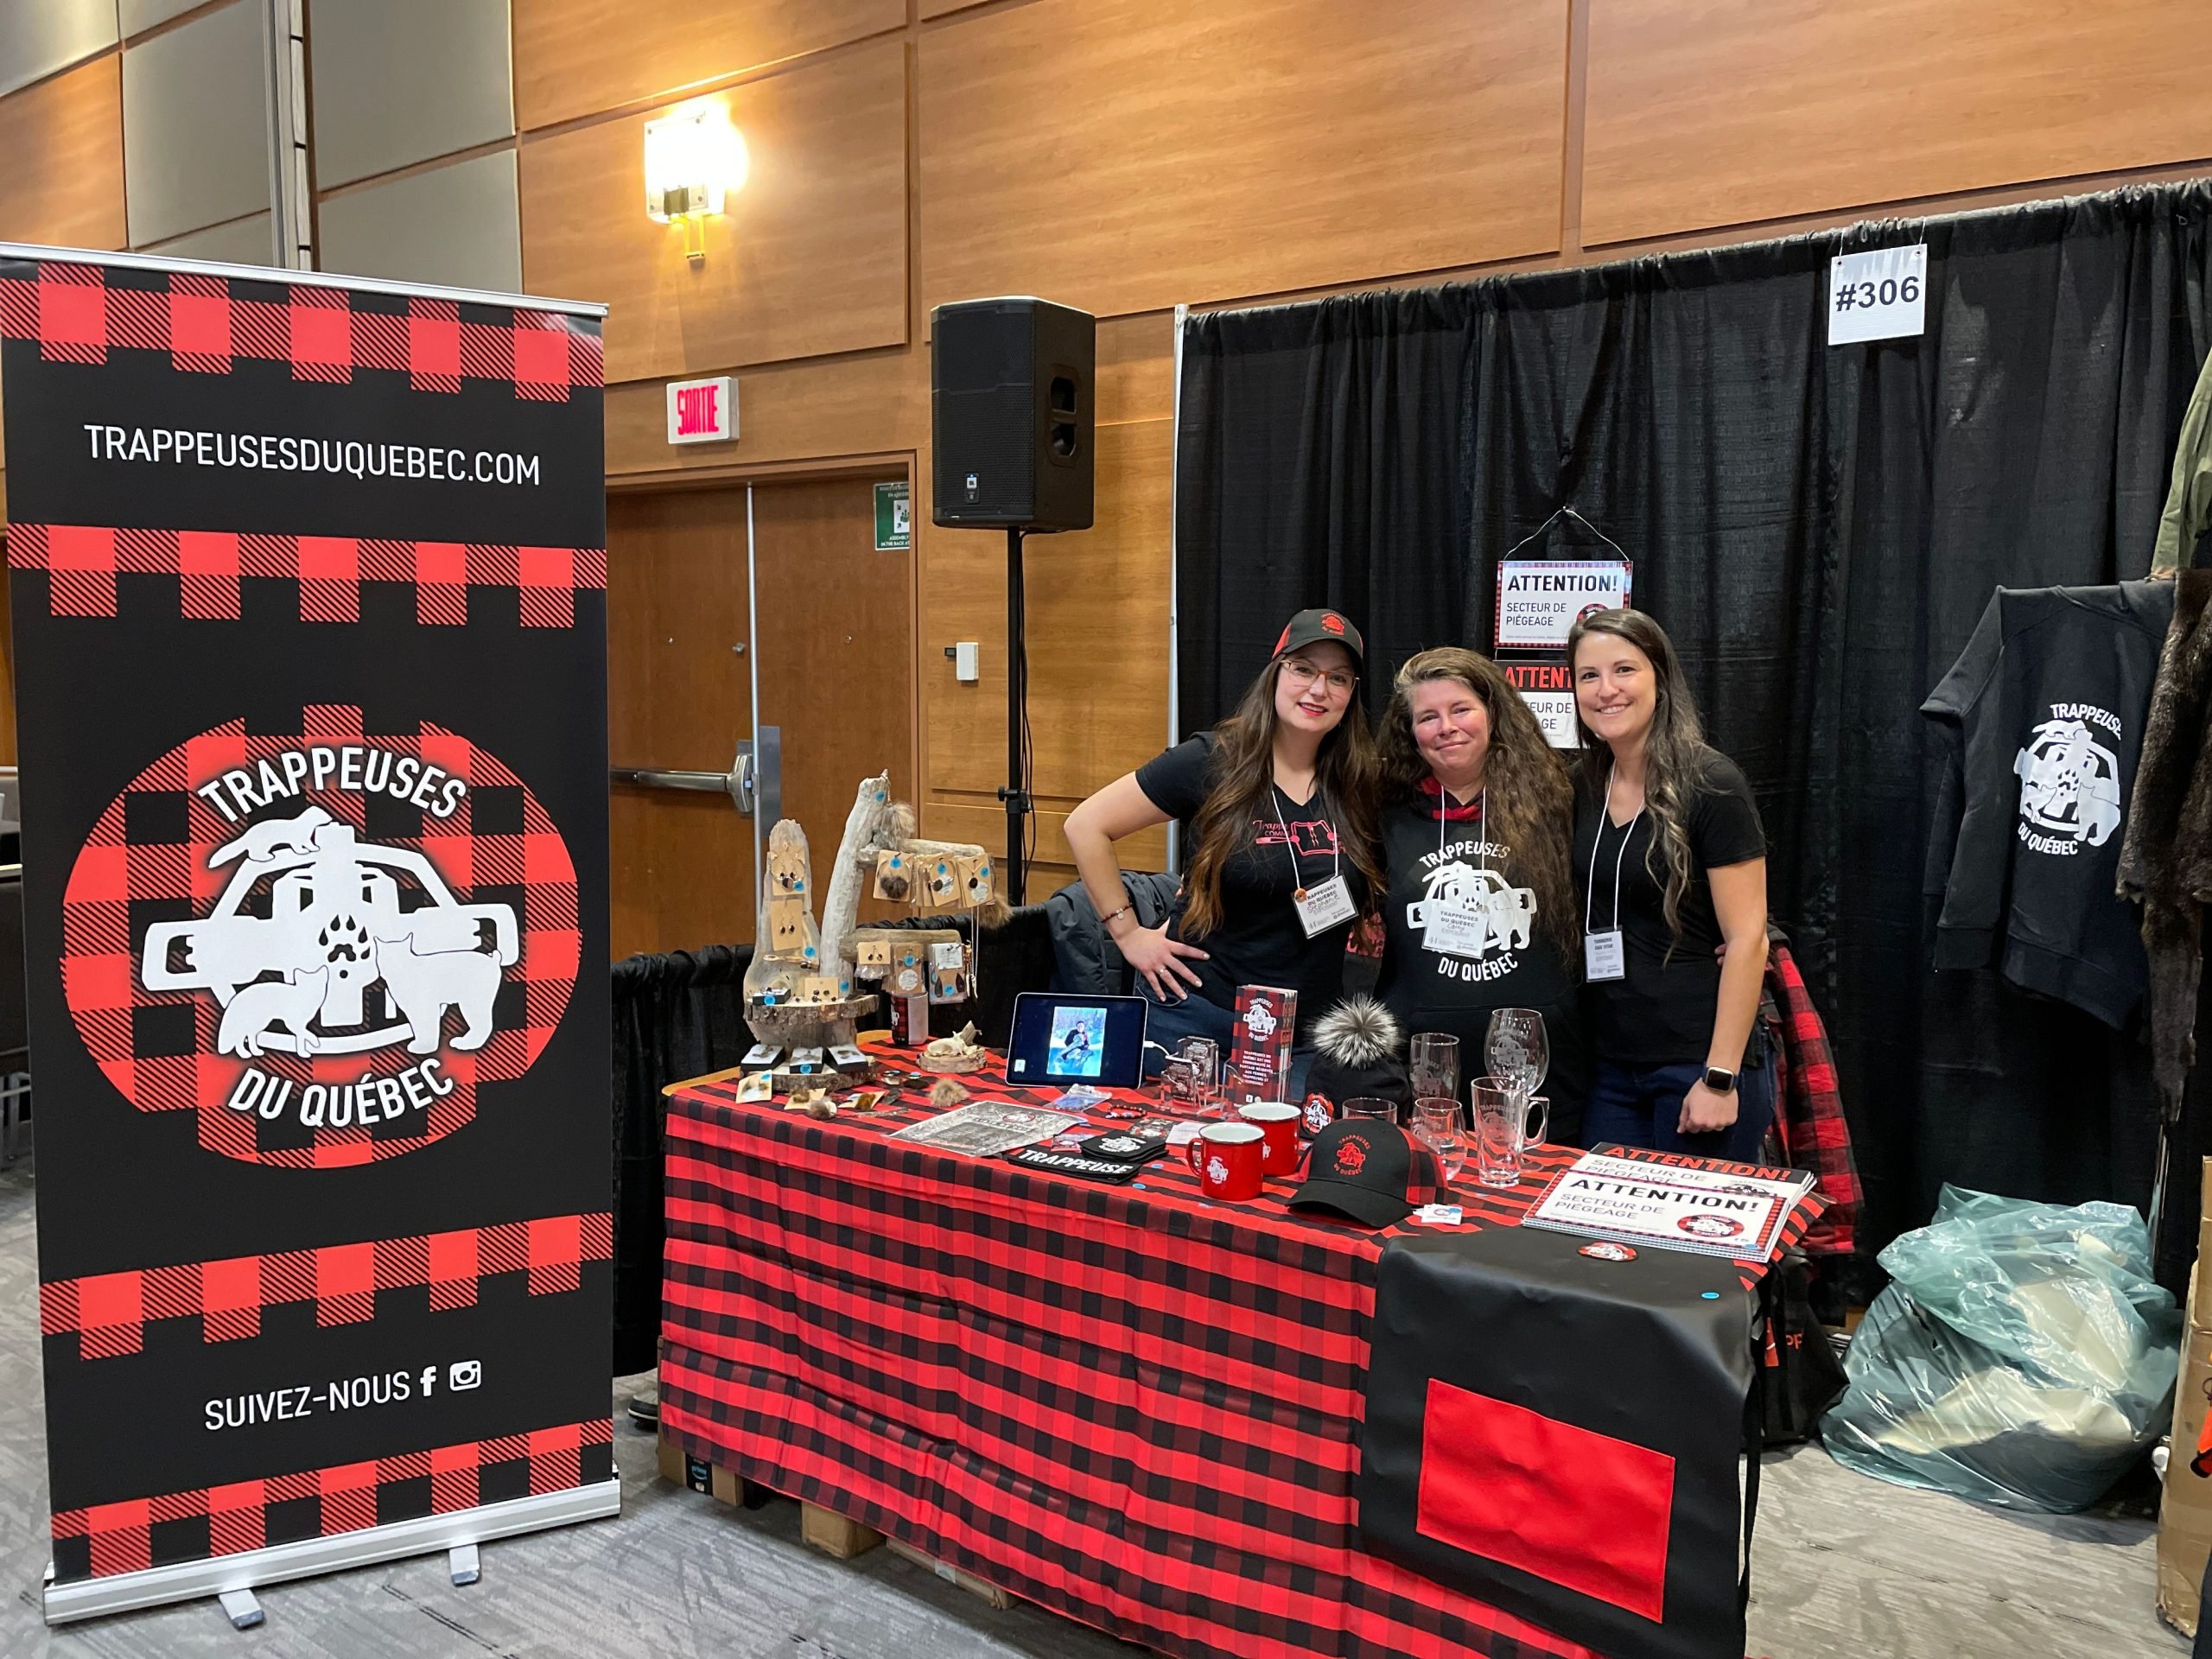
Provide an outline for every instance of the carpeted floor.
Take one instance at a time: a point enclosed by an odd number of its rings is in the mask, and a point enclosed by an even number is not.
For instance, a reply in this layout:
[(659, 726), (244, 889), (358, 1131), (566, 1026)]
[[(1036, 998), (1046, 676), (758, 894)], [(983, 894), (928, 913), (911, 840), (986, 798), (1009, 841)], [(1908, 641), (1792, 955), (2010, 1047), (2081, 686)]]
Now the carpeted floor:
[[(212, 1600), (47, 1631), (39, 1618), (40, 1579), (48, 1559), (31, 1174), (27, 1165), (0, 1174), (0, 1653), (106, 1659), (257, 1655), (302, 1659), (422, 1659), (650, 1655), (658, 1659), (1109, 1659), (1135, 1649), (1029, 1606), (999, 1611), (880, 1548), (849, 1565), (820, 1556), (799, 1544), (798, 1506), (780, 1499), (756, 1513), (734, 1510), (657, 1479), (653, 1441), (620, 1421), (616, 1443), (626, 1507), (619, 1518), (485, 1546), (480, 1584), (454, 1588), (441, 1554), (276, 1586), (261, 1592), (268, 1622), (255, 1631), (233, 1632)], [(1788, 1659), (2177, 1659), (2187, 1645), (2159, 1623), (2152, 1608), (2153, 1541), (2146, 1523), (2090, 1517), (2019, 1517), (1881, 1484), (1840, 1470), (1815, 1446), (1772, 1459), (1764, 1472), (1749, 1651)]]

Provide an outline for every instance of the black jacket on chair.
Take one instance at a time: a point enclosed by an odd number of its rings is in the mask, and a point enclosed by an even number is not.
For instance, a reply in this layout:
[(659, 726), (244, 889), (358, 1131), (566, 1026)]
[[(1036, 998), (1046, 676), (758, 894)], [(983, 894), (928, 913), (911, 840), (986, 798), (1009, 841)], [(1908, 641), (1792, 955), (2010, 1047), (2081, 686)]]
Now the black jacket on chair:
[[(1133, 975), (1103, 925), (1085, 889), (1078, 880), (1052, 894), (1043, 906), (1050, 930), (1054, 963), (1052, 989), (1072, 995), (1125, 995), (1132, 989)], [(1180, 880), (1174, 874), (1124, 871), (1122, 883), (1141, 925), (1156, 927), (1166, 919)]]

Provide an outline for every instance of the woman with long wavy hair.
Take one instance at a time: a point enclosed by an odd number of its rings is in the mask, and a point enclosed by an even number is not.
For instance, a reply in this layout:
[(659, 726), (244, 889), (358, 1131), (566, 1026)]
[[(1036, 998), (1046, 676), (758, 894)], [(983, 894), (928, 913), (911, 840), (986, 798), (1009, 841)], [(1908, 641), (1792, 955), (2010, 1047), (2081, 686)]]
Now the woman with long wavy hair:
[(1584, 756), (1577, 785), (1573, 873), (1582, 912), (1587, 1001), (1597, 1065), (1583, 1128), (1588, 1145), (1602, 1141), (1754, 1162), (1774, 1110), (1773, 1074), (1755, 1028), (1766, 949), (1765, 841), (1750, 787), (1736, 765), (1707, 744), (1673, 645), (1657, 623), (1640, 612), (1615, 608), (1582, 618), (1571, 631), (1567, 647)]
[[(1303, 610), (1286, 627), (1270, 659), (1230, 717), (1100, 789), (1068, 816), (1065, 832), (1087, 894), (1149, 1001), (1147, 1035), (1166, 1046), (1191, 1033), (1214, 1037), (1228, 1052), (1238, 988), (1254, 983), (1296, 990), (1300, 1023), (1309, 1024), (1340, 997), (1347, 938), (1381, 881), (1374, 835), (1372, 737), (1356, 696), (1364, 650), (1359, 631), (1337, 611)], [(1124, 890), (1112, 843), (1171, 819), (1185, 823), (1185, 873), (1173, 912), (1160, 927), (1142, 927)], [(1294, 1048), (1291, 1098), (1300, 1094), (1312, 1050), (1304, 1043)]]
[(1382, 906), (1385, 943), (1377, 993), (1409, 1033), (1438, 1032), (1459, 1038), (1463, 1076), (1483, 1073), (1489, 1015), (1498, 1007), (1532, 1007), (1543, 1014), (1552, 1058), (1547, 1083), (1554, 1139), (1573, 1143), (1580, 1125), (1590, 1069), (1579, 1007), (1578, 933), (1568, 873), (1573, 790), (1565, 769), (1526, 703), (1494, 662), (1471, 650), (1447, 646), (1418, 653), (1399, 670), (1380, 734), (1384, 782), (1381, 835), (1388, 890)]

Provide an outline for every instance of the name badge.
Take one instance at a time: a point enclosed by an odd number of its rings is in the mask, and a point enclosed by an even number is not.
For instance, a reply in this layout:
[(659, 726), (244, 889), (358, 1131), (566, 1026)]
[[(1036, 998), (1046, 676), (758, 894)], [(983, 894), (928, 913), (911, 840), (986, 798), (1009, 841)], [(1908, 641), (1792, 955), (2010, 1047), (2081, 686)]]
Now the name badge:
[(1592, 982), (1618, 981), (1625, 975), (1624, 935), (1619, 929), (1586, 932), (1585, 940), (1586, 978)]
[(1340, 874), (1313, 888), (1301, 889), (1294, 902), (1305, 933), (1309, 939), (1357, 917), (1357, 911), (1344, 879)]
[(1490, 943), (1491, 932), (1487, 914), (1473, 908), (1439, 901), (1426, 906), (1424, 946), (1433, 951), (1470, 958), (1480, 957)]

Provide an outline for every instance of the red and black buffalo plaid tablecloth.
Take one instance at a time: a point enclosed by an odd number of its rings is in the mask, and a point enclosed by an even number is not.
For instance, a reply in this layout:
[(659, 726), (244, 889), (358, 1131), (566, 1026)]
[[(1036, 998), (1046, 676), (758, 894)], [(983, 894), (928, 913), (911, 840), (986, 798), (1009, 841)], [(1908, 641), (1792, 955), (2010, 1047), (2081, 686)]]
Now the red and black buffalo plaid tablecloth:
[[(1436, 1230), (1412, 1224), (1381, 1233), (1285, 1205), (1296, 1183), (1273, 1178), (1255, 1202), (1211, 1203), (1174, 1151), (1125, 1186), (1055, 1177), (887, 1138), (931, 1113), (919, 1086), (873, 1113), (817, 1121), (774, 1103), (738, 1104), (734, 1081), (703, 1080), (670, 1090), (661, 1426), (688, 1453), (863, 1523), (1027, 1599), (1160, 1652), (1192, 1656), (1585, 1656), (1590, 1651), (1363, 1549), (1353, 1496), (1378, 1265), (1388, 1237)], [(1457, 1188), (1468, 1227), (1512, 1225), (1573, 1152), (1544, 1150), (1518, 1189)], [(1009, 1088), (996, 1068), (963, 1079), (976, 1097), (1049, 1105), (1050, 1092)]]

